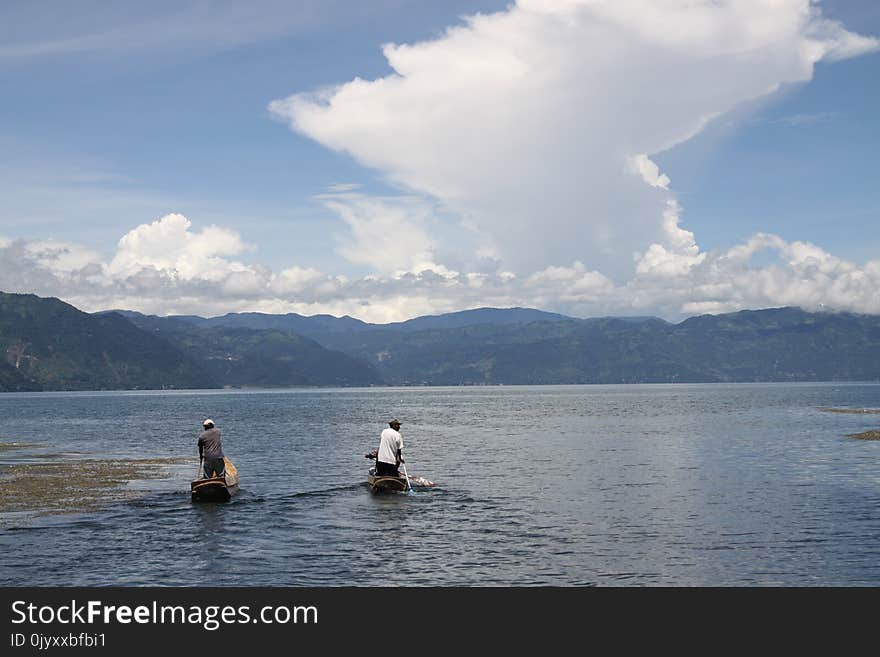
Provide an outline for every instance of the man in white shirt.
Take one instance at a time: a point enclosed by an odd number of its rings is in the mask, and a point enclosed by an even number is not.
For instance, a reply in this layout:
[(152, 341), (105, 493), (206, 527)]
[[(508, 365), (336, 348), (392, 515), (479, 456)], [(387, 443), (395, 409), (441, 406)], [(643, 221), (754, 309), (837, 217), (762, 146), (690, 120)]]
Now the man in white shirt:
[(402, 455), (403, 442), (401, 433), (399, 432), (401, 424), (397, 418), (393, 418), (389, 423), (389, 428), (384, 429), (381, 433), (379, 447), (376, 460), (376, 474), (380, 476), (400, 476), (398, 470), (400, 463), (404, 462)]

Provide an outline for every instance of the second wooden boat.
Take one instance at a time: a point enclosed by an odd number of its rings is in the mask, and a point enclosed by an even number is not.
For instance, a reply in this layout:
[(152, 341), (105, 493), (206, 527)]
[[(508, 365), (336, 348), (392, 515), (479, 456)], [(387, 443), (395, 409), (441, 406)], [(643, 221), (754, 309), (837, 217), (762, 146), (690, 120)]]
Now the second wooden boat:
[(197, 479), (191, 482), (191, 497), (193, 502), (228, 502), (238, 490), (239, 479), (237, 470), (228, 457), (224, 457), (225, 467), (225, 472), (224, 476)]
[(372, 492), (376, 493), (381, 492), (402, 492), (408, 489), (407, 479), (402, 476), (377, 475), (375, 466), (368, 471), (368, 483)]

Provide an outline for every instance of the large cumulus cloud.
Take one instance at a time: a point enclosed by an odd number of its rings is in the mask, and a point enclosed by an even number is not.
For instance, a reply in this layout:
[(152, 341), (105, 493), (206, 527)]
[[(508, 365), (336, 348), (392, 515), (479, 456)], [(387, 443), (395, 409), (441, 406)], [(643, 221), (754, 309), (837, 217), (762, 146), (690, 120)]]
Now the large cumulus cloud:
[(296, 131), (385, 173), (391, 181), (444, 203), (472, 230), (480, 253), (494, 255), (501, 268), (523, 274), (545, 267), (579, 261), (619, 282), (633, 274), (632, 252), (643, 253), (653, 245), (672, 246), (681, 238), (668, 223), (669, 183), (649, 157), (691, 138), (712, 118), (787, 84), (809, 80), (818, 61), (854, 56), (878, 47), (875, 40), (854, 34), (822, 17), (818, 8), (805, 0), (520, 0), (504, 12), (470, 17), (435, 40), (383, 47), (392, 74), (375, 80), (354, 79), (346, 83), (277, 100), (269, 108)]
[(381, 172), (402, 189), (398, 195), (370, 196), (347, 184), (316, 197), (346, 230), (338, 239), (336, 255), (370, 273), (352, 278), (293, 262), (278, 271), (257, 263), (260, 254), (239, 232), (172, 213), (135, 227), (121, 237), (113, 254), (97, 254), (81, 245), (0, 237), (0, 286), (1, 290), (58, 296), (86, 310), (126, 308), (147, 312), (213, 315), (233, 311), (349, 314), (375, 323), (480, 306), (531, 306), (575, 315), (652, 314), (674, 320), (690, 314), (786, 305), (880, 314), (880, 261), (853, 264), (806, 242), (784, 240), (768, 231), (740, 244), (707, 252), (700, 248), (697, 228), (683, 225), (672, 182), (651, 157), (696, 135), (709, 120), (788, 83), (810, 80), (816, 62), (855, 56), (878, 47), (876, 40), (851, 33), (804, 0), (520, 0), (501, 13), (473, 16), (432, 41), (383, 48), (393, 73), (377, 80), (358, 80), (274, 101), (269, 108), (298, 132)]

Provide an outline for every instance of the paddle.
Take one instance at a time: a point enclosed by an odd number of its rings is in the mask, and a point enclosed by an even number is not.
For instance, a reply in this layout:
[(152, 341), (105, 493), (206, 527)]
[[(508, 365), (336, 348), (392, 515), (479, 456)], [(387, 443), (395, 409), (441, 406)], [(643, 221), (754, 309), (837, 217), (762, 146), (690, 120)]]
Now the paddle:
[(404, 474), (406, 478), (407, 484), (408, 489), (407, 490), (407, 494), (414, 495), (415, 493), (413, 489), (409, 478), (407, 472), (406, 467), (404, 462), (400, 462), (403, 467)]

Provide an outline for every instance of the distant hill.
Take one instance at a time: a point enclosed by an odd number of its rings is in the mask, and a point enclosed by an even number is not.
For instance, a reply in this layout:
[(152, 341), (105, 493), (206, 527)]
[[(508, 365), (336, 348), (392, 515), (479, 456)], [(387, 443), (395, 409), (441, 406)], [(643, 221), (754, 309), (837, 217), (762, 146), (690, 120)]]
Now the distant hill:
[(168, 342), (188, 354), (207, 370), (213, 379), (226, 386), (361, 386), (382, 383), (381, 377), (370, 364), (346, 354), (324, 348), (312, 339), (284, 330), (266, 329), (262, 330), (220, 325), (214, 326), (197, 323), (180, 317), (164, 318), (127, 312), (128, 319), (145, 331)]
[(449, 329), (480, 325), (493, 325), (498, 326), (527, 323), (539, 321), (563, 321), (573, 319), (563, 315), (532, 309), (516, 307), (503, 309), (493, 308), (481, 308), (430, 316), (423, 316), (401, 322), (392, 323), (378, 326), (374, 325), (370, 328), (380, 328), (384, 330), (396, 330), (415, 331), (437, 329)]
[(292, 332), (305, 336), (319, 335), (328, 332), (349, 332), (367, 329), (372, 326), (360, 320), (346, 316), (339, 318), (329, 315), (318, 315), (307, 317), (294, 313), (279, 315), (259, 313), (230, 313), (219, 317), (205, 318), (194, 316), (173, 316), (172, 319), (178, 319), (202, 328), (223, 328), (265, 330)]
[(319, 386), (369, 385), (382, 382), (373, 366), (345, 354), (328, 350), (310, 339), (283, 331), (224, 328), (199, 328), (185, 321), (150, 317), (130, 312), (85, 313), (59, 300), (26, 295), (0, 293), (0, 391), (202, 388), (230, 386)]
[(98, 316), (87, 314), (57, 299), (0, 292), (0, 391), (127, 389), (147, 388), (151, 389), (212, 387), (216, 384), (206, 371), (187, 355), (165, 341), (145, 333), (119, 314), (109, 313)]
[(414, 331), (432, 329), (443, 329), (484, 324), (499, 325), (516, 324), (537, 321), (560, 321), (573, 319), (563, 315), (525, 308), (481, 308), (433, 316), (423, 316), (401, 322), (382, 324), (370, 324), (348, 316), (336, 317), (329, 315), (304, 316), (294, 313), (279, 315), (256, 313), (230, 313), (219, 317), (205, 318), (194, 316), (176, 316), (170, 317), (201, 327), (245, 328), (249, 329), (289, 331), (319, 340), (328, 333), (339, 334), (348, 334), (367, 331)]
[(1, 295), (0, 306), (0, 390), (83, 389), (160, 387), (434, 385), (803, 381), (880, 381), (880, 317), (843, 313), (810, 313), (793, 307), (693, 317), (675, 325), (653, 317), (577, 319), (525, 308), (494, 309), (484, 308), (381, 325), (344, 317), (243, 313), (208, 319), (191, 316), (162, 318), (130, 312), (87, 315), (56, 299), (40, 299), (31, 295)]
[(6, 361), (0, 361), (0, 392), (13, 391), (38, 391), (42, 389), (40, 384), (34, 379), (29, 377), (23, 372)]
[(373, 363), (386, 381), (395, 384), (457, 385), (462, 384), (501, 384), (795, 381), (880, 381), (880, 317), (837, 313), (808, 313), (794, 307), (691, 318), (677, 325), (654, 318), (607, 318), (500, 325), (487, 324), (409, 332), (377, 329), (350, 334), (330, 334), (320, 337), (321, 344)]

